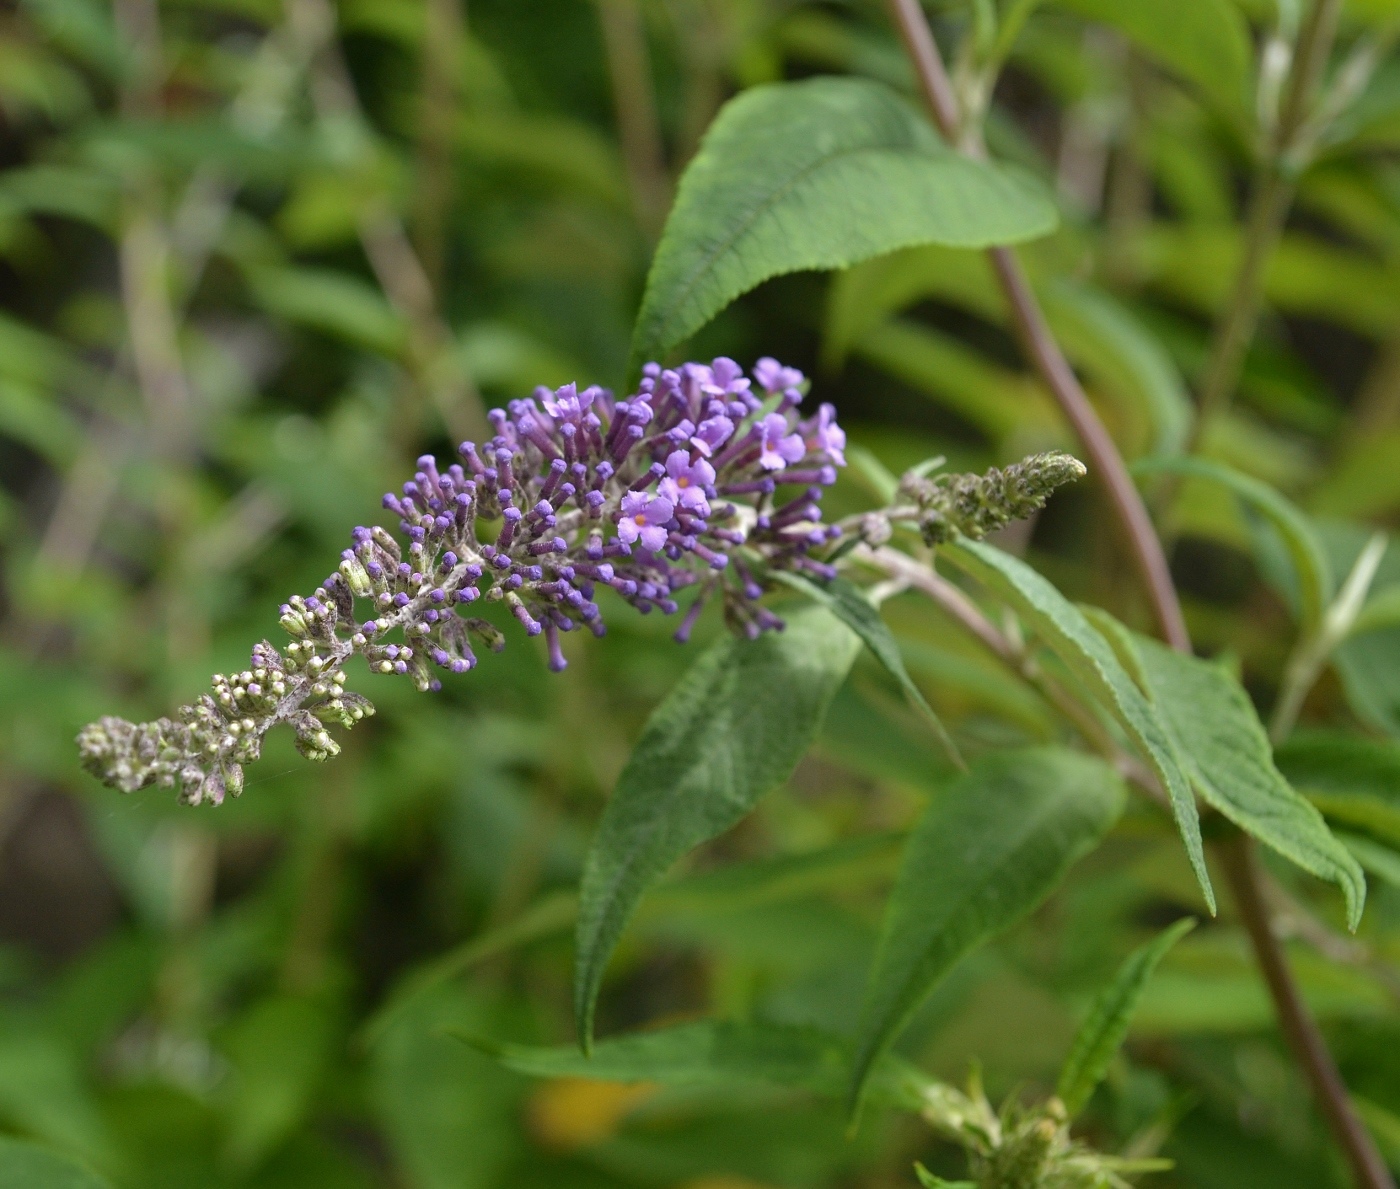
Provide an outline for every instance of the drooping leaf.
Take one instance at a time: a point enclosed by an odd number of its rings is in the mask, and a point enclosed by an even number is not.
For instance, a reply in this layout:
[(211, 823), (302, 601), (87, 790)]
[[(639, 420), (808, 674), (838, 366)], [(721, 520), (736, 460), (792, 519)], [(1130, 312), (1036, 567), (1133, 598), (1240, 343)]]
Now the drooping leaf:
[(844, 679), (859, 648), (859, 639), (822, 607), (806, 607), (788, 616), (786, 630), (750, 641), (728, 636), (706, 651), (652, 715), (611, 796), (586, 861), (580, 894), (575, 1001), (579, 1038), (585, 1048), (591, 1043), (593, 1012), (604, 967), (639, 899), (676, 859), (694, 847), (720, 834), (745, 816), (761, 796), (787, 778), (815, 736), (829, 702)]
[(1183, 918), (1129, 955), (1110, 982), (1096, 998), (1078, 1031), (1073, 1045), (1059, 1076), (1056, 1092), (1072, 1118), (1082, 1109), (1105, 1074), (1126, 1035), (1138, 998), (1157, 965), (1170, 948), (1196, 924), (1193, 918)]
[(0, 1138), (0, 1189), (111, 1189), (108, 1182), (72, 1158), (36, 1144), (8, 1138)]
[[(796, 1089), (827, 1097), (840, 1097), (849, 1088), (850, 1046), (840, 1038), (813, 1028), (775, 1023), (704, 1021), (601, 1040), (586, 1057), (575, 1046), (537, 1047), (495, 1043), (465, 1035), (461, 1038), (495, 1057), (510, 1070), (536, 1077), (573, 1077), (626, 1082), (650, 1082), (663, 1085), (725, 1087), (768, 1085)], [(930, 1079), (903, 1061), (887, 1054), (872, 1081), (871, 1094), (885, 1104), (916, 1110), (923, 1104), (921, 1089)]]
[(911, 837), (887, 910), (863, 1008), (851, 1089), (852, 1105), (859, 1103), (868, 1074), (926, 996), (960, 958), (1031, 911), (1049, 894), (1073, 862), (1095, 846), (1120, 813), (1125, 794), (1118, 776), (1104, 762), (1060, 747), (992, 751), (936, 798)]
[(1298, 587), (1301, 625), (1309, 632), (1316, 629), (1334, 592), (1334, 583), (1329, 557), (1304, 514), (1270, 485), (1213, 460), (1193, 457), (1143, 459), (1134, 464), (1133, 471), (1138, 474), (1168, 472), (1207, 479), (1221, 484), (1243, 501), (1251, 510), (1264, 517), (1280, 534), (1294, 567)]
[(1120, 30), (1149, 57), (1195, 84), (1228, 115), (1238, 115), (1244, 110), (1252, 54), (1249, 30), (1238, 7), (1227, 0), (1194, 0), (1185, 6), (1169, 0), (1132, 0), (1131, 4), (1111, 0), (1057, 0), (1060, 6)]
[(1215, 911), (1215, 898), (1205, 863), (1197, 809), (1191, 788), (1159, 715), (1123, 667), (1110, 646), (1082, 613), (1030, 566), (1000, 550), (983, 543), (961, 539), (944, 546), (942, 552), (1015, 608), (1031, 629), (1055, 652), (1090, 692), (1097, 697), (1139, 747), (1167, 793), (1192, 866), (1211, 913)]
[(1245, 691), (1221, 665), (1176, 652), (1149, 638), (1133, 635), (1132, 642), (1150, 693), (1176, 744), (1177, 755), (1200, 796), (1237, 825), (1312, 874), (1339, 885), (1346, 901), (1348, 922), (1355, 929), (1365, 902), (1365, 881), (1358, 863), (1330, 832), (1320, 812), (1288, 783), (1274, 763), (1268, 738)]
[(930, 126), (895, 92), (879, 83), (853, 78), (823, 78), (751, 88), (729, 102), (717, 117), (684, 175), (650, 272), (633, 339), (633, 363), (656, 356), (692, 334), (732, 300), (770, 277), (798, 270), (840, 268), (901, 248), (928, 243), (973, 247), (1021, 241), (1049, 232), (1057, 219), (1052, 203), (1030, 180), (1016, 172), (963, 157), (942, 145)]
[(821, 584), (793, 572), (774, 571), (774, 576), (806, 594), (826, 608), (859, 637), (871, 653), (899, 684), (909, 701), (927, 722), (947, 754), (960, 767), (966, 767), (956, 744), (907, 671), (897, 641), (877, 610), (857, 586), (840, 577)]

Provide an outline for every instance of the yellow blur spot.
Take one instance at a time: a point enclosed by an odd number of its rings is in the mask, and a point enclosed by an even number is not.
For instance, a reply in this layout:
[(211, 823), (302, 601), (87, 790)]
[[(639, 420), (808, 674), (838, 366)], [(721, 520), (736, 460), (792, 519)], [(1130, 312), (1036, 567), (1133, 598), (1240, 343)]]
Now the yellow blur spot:
[(527, 1114), (530, 1131), (542, 1145), (563, 1150), (572, 1150), (586, 1147), (611, 1137), (630, 1110), (655, 1092), (656, 1087), (649, 1083), (628, 1084), (580, 1078), (562, 1078), (544, 1082), (529, 1101)]

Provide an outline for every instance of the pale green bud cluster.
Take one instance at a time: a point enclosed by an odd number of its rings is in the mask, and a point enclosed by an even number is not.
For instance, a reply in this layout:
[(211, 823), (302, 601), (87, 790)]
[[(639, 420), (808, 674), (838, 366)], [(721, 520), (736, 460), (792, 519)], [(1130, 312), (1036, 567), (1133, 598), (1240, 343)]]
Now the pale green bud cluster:
[(919, 507), (918, 524), (926, 542), (933, 546), (947, 541), (957, 533), (977, 540), (1041, 509), (1055, 490), (1086, 475), (1087, 469), (1079, 460), (1063, 452), (1051, 451), (1033, 455), (1003, 469), (992, 468), (982, 475), (970, 474), (941, 475), (930, 479), (910, 471), (900, 483), (900, 495)]

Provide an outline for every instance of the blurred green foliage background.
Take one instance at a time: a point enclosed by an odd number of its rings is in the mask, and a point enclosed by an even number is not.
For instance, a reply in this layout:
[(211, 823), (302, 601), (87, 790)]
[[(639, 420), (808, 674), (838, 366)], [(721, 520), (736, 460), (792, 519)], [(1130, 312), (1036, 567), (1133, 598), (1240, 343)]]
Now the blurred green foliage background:
[[(631, 323), (676, 179), (721, 102), (742, 87), (823, 72), (864, 74), (913, 90), (881, 4), (866, 0), (23, 0), (0, 7), (0, 1128), (80, 1156), (119, 1187), (689, 1187), (912, 1185), (911, 1160), (955, 1174), (960, 1165), (916, 1124), (869, 1117), (854, 1141), (835, 1104), (573, 1081), (529, 1082), (445, 1035), (443, 1030), (551, 1044), (569, 1039), (572, 897), (584, 844), (646, 715), (695, 655), (669, 639), (670, 625), (614, 609), (603, 642), (571, 640), (571, 668), (546, 673), (542, 648), (514, 639), (438, 696), (363, 678), (381, 712), (328, 765), (310, 766), (279, 738), (242, 797), (216, 811), (181, 810), (161, 791), (121, 797), (80, 775), (71, 739), (88, 718), (113, 711), (146, 720), (190, 699), (260, 639), (290, 592), (309, 592), (423, 449), (443, 454), (484, 425), (482, 410), (542, 383), (623, 383)], [(1189, 393), (1239, 251), (1241, 188), (1249, 173), (1237, 119), (1221, 104), (1274, 6), (1222, 5), (1238, 22), (1244, 61), (1156, 60), (1113, 30), (1084, 21), (1095, 4), (1044, 5), (1020, 36), (997, 92), (989, 135), (997, 152), (1039, 174), (1061, 197), (1062, 229), (1024, 254), (1069, 352), (1130, 457), (1181, 443), (1189, 425)], [(880, 671), (863, 658), (825, 726), (819, 749), (739, 828), (699, 854), (639, 920), (605, 986), (599, 1031), (695, 1016), (754, 1016), (850, 1031), (900, 835), (948, 773)], [(1203, 450), (1293, 495), (1317, 521), (1343, 574), (1372, 530), (1400, 511), (1400, 62), (1386, 61), (1303, 183), (1267, 280), (1267, 314), (1234, 407)], [(854, 442), (896, 473), (937, 452), (961, 470), (1007, 461), (1036, 448), (1074, 447), (1052, 403), (1023, 367), (981, 255), (929, 248), (886, 257), (834, 277), (800, 274), (767, 283), (706, 327), (688, 358), (773, 354), (812, 375)], [(1089, 1134), (1104, 1147), (1162, 1151), (1178, 1162), (1151, 1184), (1203, 1189), (1345, 1184), (1228, 907), (1181, 945), (1151, 984), (1125, 1054), (1089, 1116)], [(1132, 815), (1033, 920), (966, 961), (927, 1006), (901, 1047), (929, 1069), (959, 1081), (979, 1059), (990, 1089), (1046, 1088), (1086, 1001), (1119, 959), (1163, 923), (1200, 905), (1176, 839)], [(1392, 1158), (1400, 1156), (1400, 875), (1374, 879), (1363, 933), (1346, 938), (1336, 894), (1280, 867), (1300, 978), (1370, 1124)], [(1280, 543), (1205, 482), (1188, 483), (1176, 523), (1175, 570), (1198, 643), (1228, 648), (1252, 690), (1275, 689), (1291, 635)], [(904, 595), (887, 606), (912, 670), (969, 753), (1056, 730), (1049, 709), (929, 606)], [(1306, 708), (1311, 726), (1358, 725), (1379, 739), (1400, 734), (1400, 549), (1384, 561), (1367, 618)], [(1059, 495), (1029, 536), (1009, 539), (1066, 590), (1148, 624), (1118, 540), (1089, 483)], [(1374, 838), (1400, 844), (1400, 765), (1380, 743), (1376, 796), (1334, 811)], [(867, 467), (853, 466), (831, 497), (837, 512), (871, 503)], [(1388, 15), (1382, 0), (1347, 5), (1353, 34)], [(942, 31), (964, 29), (966, 5), (934, 6)]]

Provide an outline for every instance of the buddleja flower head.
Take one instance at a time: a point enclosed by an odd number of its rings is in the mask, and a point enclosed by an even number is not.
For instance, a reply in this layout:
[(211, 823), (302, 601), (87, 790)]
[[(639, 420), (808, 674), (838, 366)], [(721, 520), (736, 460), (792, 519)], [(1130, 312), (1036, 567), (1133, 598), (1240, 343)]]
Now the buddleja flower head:
[[(732, 359), (668, 369), (649, 364), (636, 391), (621, 401), (600, 387), (545, 389), (488, 414), (496, 434), (486, 443), (463, 442), (459, 461), (444, 468), (426, 454), (412, 479), (382, 501), (398, 518), (399, 537), (380, 526), (356, 528), (336, 570), (313, 595), (284, 603), (280, 622), (293, 640), (282, 653), (265, 641), (256, 647), (245, 671), (213, 678), (214, 689), (170, 718), (137, 725), (110, 716), (84, 728), (77, 739), (84, 767), (108, 784), (128, 792), (152, 784), (180, 788), (183, 800), (219, 802), (242, 789), (242, 766), (257, 758), (265, 732), (280, 722), (293, 725), (302, 754), (321, 760), (339, 751), (327, 725), (349, 726), (374, 710), (366, 699), (345, 691), (343, 665), (353, 655), (363, 655), (373, 673), (408, 675), (421, 690), (441, 689), (440, 673), (465, 673), (478, 663), (473, 645), (499, 651), (505, 639), (489, 622), (468, 613), (476, 602), (503, 602), (528, 635), (544, 635), (551, 669), (566, 667), (560, 636), (583, 627), (604, 634), (596, 593), (607, 586), (641, 612), (677, 613), (682, 591), (698, 588), (675, 636), (685, 642), (703, 606), (718, 598), (731, 629), (752, 637), (783, 624), (761, 603), (770, 570), (800, 570), (830, 578), (833, 568), (811, 555), (841, 534), (821, 521), (820, 498), (844, 461), (845, 437), (829, 404), (807, 421), (796, 416), (805, 380), (799, 371), (763, 358), (748, 378)], [(779, 485), (799, 490), (778, 503)]]

